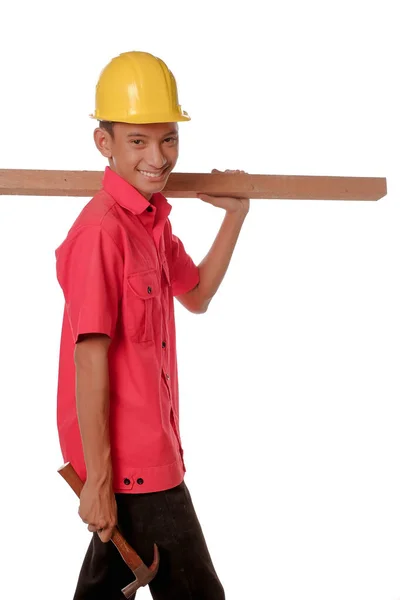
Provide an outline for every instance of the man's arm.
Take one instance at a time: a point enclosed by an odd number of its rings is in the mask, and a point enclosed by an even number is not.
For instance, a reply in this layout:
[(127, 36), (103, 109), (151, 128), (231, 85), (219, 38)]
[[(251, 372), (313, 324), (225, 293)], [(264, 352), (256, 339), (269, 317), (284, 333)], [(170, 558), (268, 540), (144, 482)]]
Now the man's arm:
[(238, 238), (247, 213), (247, 210), (234, 210), (232, 211), (227, 211), (224, 220), (213, 244), (209, 252), (199, 265), (200, 280), (196, 287), (188, 292), (177, 297), (181, 304), (190, 311), (197, 314), (204, 313), (208, 308), (210, 301), (217, 291), (227, 271)]
[(107, 335), (98, 334), (80, 335), (75, 348), (74, 356), (76, 371), (76, 392), (77, 412), (87, 473), (87, 478), (80, 497), (80, 506), (79, 513), (83, 521), (89, 525), (89, 531), (103, 530), (99, 535), (103, 542), (109, 541), (117, 520), (115, 496), (113, 490), (113, 480), (111, 456), (109, 426), (109, 380), (108, 351), (111, 340)]

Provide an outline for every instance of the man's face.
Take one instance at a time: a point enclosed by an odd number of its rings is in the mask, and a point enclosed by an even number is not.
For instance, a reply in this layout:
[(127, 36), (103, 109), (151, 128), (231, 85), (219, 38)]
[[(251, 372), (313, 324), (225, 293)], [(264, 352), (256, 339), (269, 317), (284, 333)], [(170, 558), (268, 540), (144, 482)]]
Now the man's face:
[(169, 175), (175, 166), (178, 158), (179, 148), (178, 127), (177, 123), (136, 124), (115, 123), (113, 127), (114, 137), (98, 127), (94, 133), (96, 145), (102, 154), (108, 158), (110, 167), (114, 171), (138, 190), (149, 201), (153, 193), (160, 192), (165, 186)]

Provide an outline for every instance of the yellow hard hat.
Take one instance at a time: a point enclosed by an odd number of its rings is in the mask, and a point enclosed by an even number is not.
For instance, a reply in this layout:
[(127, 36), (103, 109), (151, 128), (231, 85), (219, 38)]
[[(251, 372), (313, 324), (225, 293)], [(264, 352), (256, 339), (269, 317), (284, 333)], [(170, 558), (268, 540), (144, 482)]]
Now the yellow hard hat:
[(188, 121), (191, 117), (179, 106), (176, 82), (174, 76), (162, 60), (146, 52), (133, 51), (124, 53), (112, 59), (110, 63), (102, 70), (96, 87), (95, 110), (90, 116), (96, 120), (104, 121), (145, 124), (150, 123)]

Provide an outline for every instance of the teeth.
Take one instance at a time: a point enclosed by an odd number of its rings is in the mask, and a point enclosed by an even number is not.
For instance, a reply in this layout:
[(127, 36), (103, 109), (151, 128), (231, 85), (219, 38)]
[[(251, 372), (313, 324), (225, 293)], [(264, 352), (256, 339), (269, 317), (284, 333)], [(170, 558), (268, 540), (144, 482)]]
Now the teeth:
[(161, 176), (162, 172), (161, 172), (157, 174), (145, 171), (138, 171), (142, 174), (148, 177), (156, 178)]

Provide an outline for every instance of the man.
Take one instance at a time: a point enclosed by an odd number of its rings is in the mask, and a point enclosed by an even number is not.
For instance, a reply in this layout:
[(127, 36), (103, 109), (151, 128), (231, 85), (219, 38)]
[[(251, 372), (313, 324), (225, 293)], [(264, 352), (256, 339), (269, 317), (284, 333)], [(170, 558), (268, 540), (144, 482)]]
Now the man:
[(101, 73), (96, 90), (96, 110), (92, 116), (100, 122), (94, 133), (95, 146), (108, 161), (101, 189), (82, 210), (56, 253), (58, 279), (66, 299), (61, 340), (58, 395), (58, 429), (64, 461), (70, 461), (85, 484), (81, 493), (79, 513), (93, 535), (81, 571), (74, 600), (121, 599), (121, 588), (132, 580), (132, 574), (109, 541), (117, 521), (122, 533), (147, 564), (152, 563), (154, 542), (161, 552), (159, 571), (150, 585), (152, 597), (159, 600), (224, 599), (224, 591), (215, 571), (184, 479), (185, 467), (179, 427), (178, 380), (173, 296), (194, 314), (205, 313), (224, 276), (249, 207), (249, 200), (198, 195), (201, 199), (225, 210), (225, 217), (213, 246), (203, 261), (196, 267), (179, 238), (173, 234), (168, 216), (172, 207), (161, 193), (177, 161), (179, 144), (178, 122), (191, 120), (179, 105), (175, 79), (164, 62), (148, 53), (128, 52), (113, 59)]

